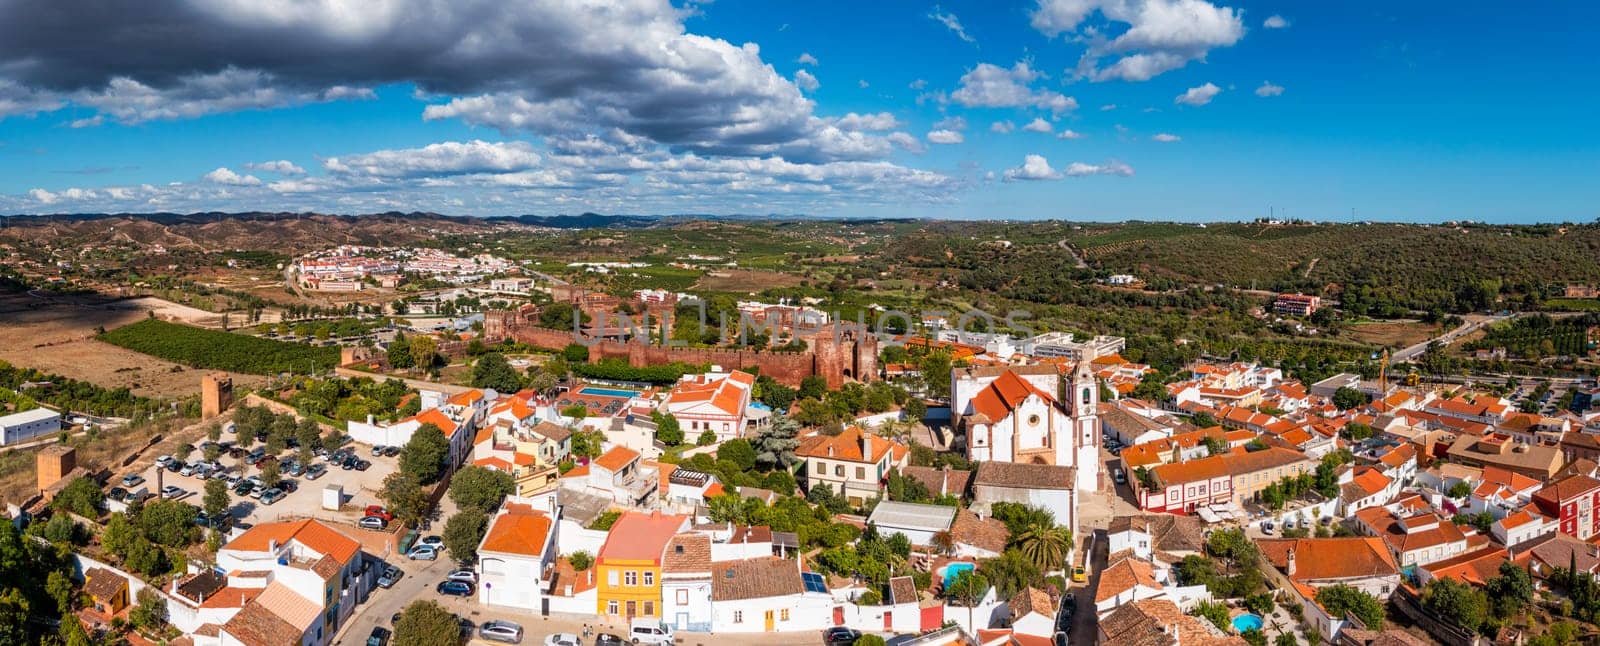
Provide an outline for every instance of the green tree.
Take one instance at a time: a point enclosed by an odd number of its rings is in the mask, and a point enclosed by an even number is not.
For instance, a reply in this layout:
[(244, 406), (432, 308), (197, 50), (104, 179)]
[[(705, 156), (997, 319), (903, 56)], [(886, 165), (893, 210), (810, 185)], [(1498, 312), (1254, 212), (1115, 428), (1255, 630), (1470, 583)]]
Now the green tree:
[(708, 446), (716, 442), (717, 437), (715, 433), (709, 429), (702, 432), (697, 439), (696, 446)]
[(438, 480), (442, 474), (449, 455), (450, 447), (449, 441), (438, 426), (430, 422), (424, 422), (417, 428), (401, 451), (399, 462), (400, 471), (414, 478), (421, 484), (430, 484)]
[(407, 524), (414, 525), (422, 519), (427, 510), (428, 500), (417, 478), (404, 472), (395, 472), (385, 478), (379, 497), (384, 501), (389, 511), (399, 520)]
[(1040, 579), (1041, 572), (1031, 559), (1015, 548), (1008, 548), (1000, 556), (980, 561), (978, 571), (997, 588), (1001, 597), (1008, 598), (1022, 589), (1035, 583)]
[(419, 336), (412, 339), (410, 343), (410, 353), (415, 367), (426, 370), (432, 368), (437, 362), (437, 344), (432, 337), (424, 336)]
[(580, 572), (588, 570), (593, 564), (593, 556), (587, 551), (580, 550), (571, 554), (568, 558), (574, 570)]
[(652, 421), (656, 424), (655, 439), (669, 446), (676, 446), (682, 444), (684, 440), (684, 433), (676, 417), (670, 414), (652, 411), (651, 415)]
[(512, 393), (520, 389), (522, 381), (517, 373), (500, 353), (490, 352), (479, 357), (472, 368), (471, 384), (476, 388), (490, 388), (502, 393)]
[(1274, 646), (1300, 646), (1299, 642), (1292, 633), (1284, 632), (1285, 633), (1280, 633), (1274, 642)]
[(1337, 389), (1332, 398), (1332, 402), (1341, 410), (1346, 410), (1359, 407), (1364, 406), (1368, 403), (1368, 399), (1366, 395), (1356, 388), (1345, 386)]
[(1043, 572), (1049, 572), (1063, 569), (1068, 554), (1072, 546), (1071, 531), (1052, 522), (1032, 524), (1011, 539), (1021, 552)]
[(222, 434), (222, 428), (220, 424), (216, 422), (213, 422), (207, 426), (207, 436), (208, 440), (214, 443), (219, 442)]
[(827, 383), (825, 378), (819, 375), (813, 375), (803, 378), (796, 394), (796, 399), (821, 399), (827, 394)]
[(1222, 455), (1228, 452), (1229, 446), (1226, 440), (1220, 437), (1214, 436), (1206, 436), (1202, 438), (1202, 444), (1207, 450), (1208, 456)]
[(62, 621), (58, 635), (64, 646), (93, 646), (94, 642), (85, 630), (81, 622), (74, 618)]
[(447, 520), (442, 536), (446, 548), (459, 560), (471, 560), (476, 558), (476, 550), (486, 532), (489, 518), (485, 512), (477, 508), (466, 507)]
[(1370, 630), (1381, 630), (1385, 613), (1384, 606), (1382, 602), (1361, 590), (1345, 584), (1336, 584), (1320, 588), (1316, 593), (1315, 600), (1320, 604), (1333, 616), (1342, 616), (1347, 613), (1354, 615)]
[(199, 509), (193, 505), (175, 500), (158, 500), (145, 505), (136, 517), (137, 526), (144, 537), (156, 544), (177, 548), (185, 547), (200, 540), (200, 529), (193, 524)]
[(741, 470), (747, 471), (753, 468), (756, 462), (757, 453), (749, 441), (742, 438), (735, 438), (723, 442), (717, 449), (716, 454), (719, 461), (725, 460), (731, 462)]
[(1204, 618), (1225, 633), (1231, 631), (1231, 626), (1227, 606), (1220, 602), (1202, 601), (1188, 614)]
[(798, 461), (793, 451), (799, 446), (798, 435), (801, 425), (782, 413), (774, 413), (770, 419), (768, 426), (757, 433), (753, 439), (753, 447), (756, 452), (755, 463), (765, 469), (789, 469)]
[(988, 580), (983, 575), (970, 570), (962, 570), (945, 590), (946, 596), (953, 600), (957, 601), (969, 609), (969, 625), (974, 625), (973, 610), (977, 603), (981, 601), (990, 587)]
[(98, 518), (104, 497), (103, 493), (99, 485), (93, 480), (87, 477), (79, 476), (66, 485), (51, 502), (51, 508), (58, 511), (68, 511), (90, 519)]
[(457, 617), (432, 600), (413, 601), (403, 610), (399, 619), (395, 624), (393, 645), (398, 646), (457, 646), (462, 643)]
[(852, 646), (886, 646), (886, 641), (880, 636), (872, 634), (863, 634), (852, 643)]
[(1219, 425), (1218, 421), (1209, 413), (1202, 411), (1196, 413), (1191, 417), (1190, 422), (1195, 426), (1202, 429), (1214, 427)]
[(604, 434), (598, 431), (579, 430), (572, 433), (571, 440), (571, 452), (574, 457), (595, 458), (600, 456), (605, 438)]
[(101, 532), (101, 545), (109, 552), (126, 558), (126, 554), (135, 536), (135, 531), (125, 514), (121, 512), (111, 514)]
[(47, 574), (45, 588), (47, 593), (56, 604), (56, 609), (58, 614), (69, 620), (63, 623), (79, 623), (67, 617), (74, 609), (75, 585), (69, 575), (61, 570), (52, 570)]
[(390, 366), (399, 369), (413, 368), (416, 364), (411, 351), (410, 341), (405, 336), (397, 334), (395, 340), (390, 343), (386, 351), (386, 357)]
[(142, 628), (157, 628), (166, 624), (168, 616), (167, 606), (164, 598), (152, 588), (146, 587), (138, 591), (136, 605), (129, 613), (129, 619), (133, 624)]
[(276, 460), (268, 460), (261, 465), (259, 475), (265, 487), (270, 488), (277, 486), (281, 479), (281, 468), (280, 463)]
[(474, 465), (462, 468), (452, 477), (449, 492), (452, 500), (462, 509), (475, 509), (482, 512), (489, 512), (497, 509), (504, 498), (515, 492), (515, 483), (511, 475), (494, 469)]
[(1423, 606), (1440, 617), (1464, 629), (1475, 632), (1482, 626), (1489, 616), (1489, 600), (1485, 593), (1468, 584), (1462, 583), (1450, 578), (1439, 578), (1429, 582), (1423, 591), (1422, 598)]
[(207, 516), (213, 519), (223, 516), (231, 506), (231, 501), (226, 481), (216, 477), (206, 482), (203, 500), (203, 509)]
[(1496, 617), (1504, 619), (1517, 615), (1533, 601), (1533, 585), (1528, 571), (1508, 561), (1500, 564), (1499, 575), (1487, 581), (1484, 588), (1492, 604), (1492, 609)]

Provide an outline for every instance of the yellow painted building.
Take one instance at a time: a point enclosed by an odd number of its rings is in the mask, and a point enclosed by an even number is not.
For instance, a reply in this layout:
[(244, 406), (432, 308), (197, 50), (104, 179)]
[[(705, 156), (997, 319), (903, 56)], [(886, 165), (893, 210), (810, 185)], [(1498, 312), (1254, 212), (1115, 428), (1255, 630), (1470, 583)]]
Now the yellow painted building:
[(673, 536), (689, 527), (691, 519), (687, 516), (626, 512), (614, 523), (595, 561), (597, 580), (597, 613), (604, 616), (622, 618), (647, 617), (659, 618), (661, 614), (661, 564), (668, 543)]

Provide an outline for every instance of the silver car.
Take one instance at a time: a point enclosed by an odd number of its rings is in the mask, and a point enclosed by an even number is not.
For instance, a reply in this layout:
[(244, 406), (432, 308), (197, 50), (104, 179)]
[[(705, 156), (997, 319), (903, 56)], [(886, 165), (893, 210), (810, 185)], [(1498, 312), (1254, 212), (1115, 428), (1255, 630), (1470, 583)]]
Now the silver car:
[(523, 630), (521, 626), (512, 622), (501, 620), (492, 620), (483, 623), (479, 629), (479, 636), (486, 640), (515, 644), (519, 644), (522, 638)]

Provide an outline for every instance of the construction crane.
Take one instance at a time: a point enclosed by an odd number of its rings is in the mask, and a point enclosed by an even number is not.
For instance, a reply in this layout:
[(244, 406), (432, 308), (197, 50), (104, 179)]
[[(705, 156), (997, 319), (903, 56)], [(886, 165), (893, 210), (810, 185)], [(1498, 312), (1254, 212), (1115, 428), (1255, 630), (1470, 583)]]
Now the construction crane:
[(1390, 356), (1388, 348), (1384, 348), (1381, 355), (1380, 364), (1380, 373), (1378, 377), (1380, 398), (1387, 397), (1389, 392), (1386, 372)]

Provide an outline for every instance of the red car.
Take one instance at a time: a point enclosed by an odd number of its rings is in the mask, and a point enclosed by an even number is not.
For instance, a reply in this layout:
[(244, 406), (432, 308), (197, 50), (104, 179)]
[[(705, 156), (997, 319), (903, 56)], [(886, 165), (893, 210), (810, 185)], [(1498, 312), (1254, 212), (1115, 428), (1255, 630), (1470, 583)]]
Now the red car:
[(371, 517), (378, 517), (383, 519), (388, 522), (393, 520), (393, 515), (385, 510), (384, 507), (377, 505), (369, 505), (365, 511), (365, 515)]

